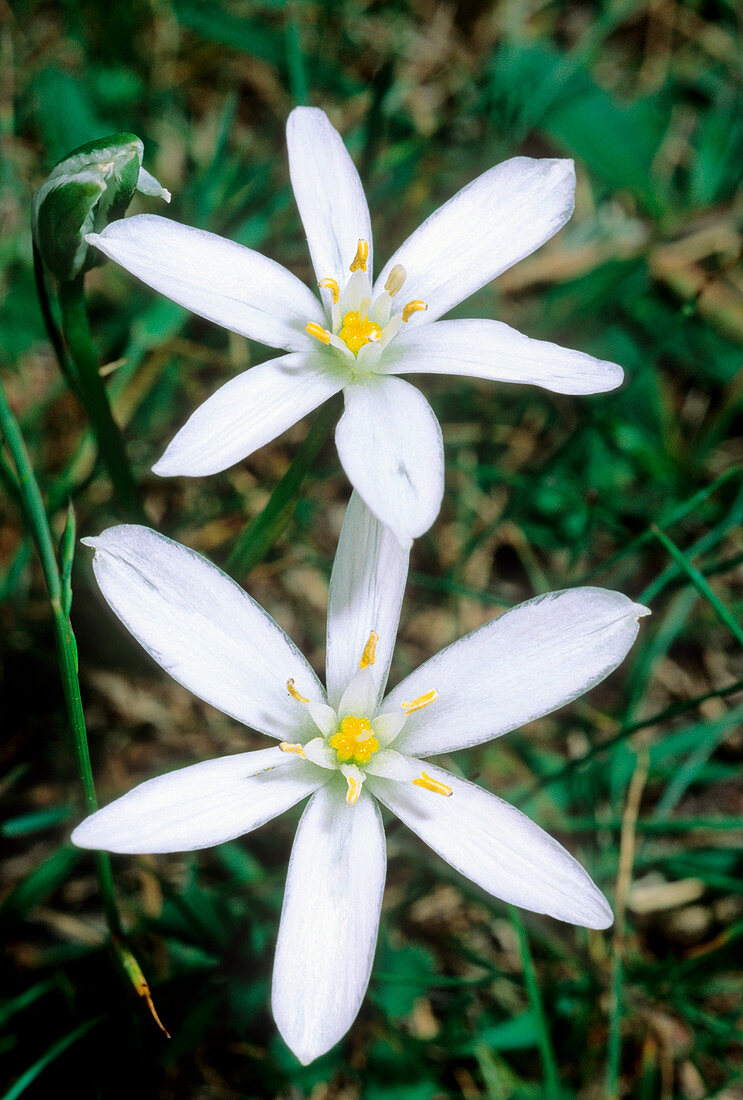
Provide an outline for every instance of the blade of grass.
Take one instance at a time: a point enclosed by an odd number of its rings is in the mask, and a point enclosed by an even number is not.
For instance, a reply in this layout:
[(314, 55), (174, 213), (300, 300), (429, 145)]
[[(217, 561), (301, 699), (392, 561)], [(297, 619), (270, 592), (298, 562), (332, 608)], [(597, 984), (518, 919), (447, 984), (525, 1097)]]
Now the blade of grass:
[(227, 560), (226, 569), (236, 579), (246, 575), (258, 562), (262, 561), (283, 532), (294, 512), (304, 478), (314, 463), (338, 416), (338, 403), (335, 399), (326, 403), (316, 417), (305, 439), (299, 448), (289, 468), (276, 487), (262, 512), (248, 523), (237, 540)]
[(729, 610), (713, 591), (702, 574), (687, 558), (666, 533), (653, 523), (650, 530), (663, 545), (676, 563), (686, 574), (691, 582), (697, 590), (710, 604), (719, 618), (728, 628), (742, 647), (743, 645), (743, 629)]
[(87, 1021), (57, 1041), (27, 1070), (23, 1073), (3, 1096), (1, 1100), (17, 1100), (50, 1063), (56, 1059), (101, 1021), (102, 1017), (97, 1017), (92, 1020)]
[(536, 1023), (539, 1047), (545, 1081), (545, 1096), (550, 1100), (560, 1100), (561, 1090), (558, 1066), (550, 1035), (549, 1028), (536, 972), (529, 945), (528, 936), (520, 911), (513, 906), (509, 906), (510, 919), (518, 938), (520, 954), (529, 1001)]

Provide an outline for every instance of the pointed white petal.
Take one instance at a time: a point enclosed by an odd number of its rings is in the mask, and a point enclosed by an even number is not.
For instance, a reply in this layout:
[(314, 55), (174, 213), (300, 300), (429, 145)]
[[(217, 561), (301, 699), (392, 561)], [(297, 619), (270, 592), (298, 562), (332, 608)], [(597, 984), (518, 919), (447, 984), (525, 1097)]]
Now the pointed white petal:
[(371, 718), (376, 707), (378, 688), (372, 666), (361, 669), (357, 669), (344, 691), (337, 708), (339, 719), (349, 715)]
[(318, 791), (303, 813), (292, 852), (278, 938), (273, 980), (272, 1003), (274, 1017), (282, 1037), (302, 1063), (307, 1064), (330, 1049), (349, 1029), (359, 1010), (369, 980), (375, 948), (386, 869), (385, 841), (379, 808), (362, 789), (358, 802), (350, 807), (345, 800), (345, 783), (335, 782)]
[(434, 688), (439, 692), (436, 701), (409, 716), (394, 748), (424, 756), (462, 748), (489, 740), (557, 709), (595, 686), (621, 663), (638, 634), (638, 618), (649, 612), (620, 593), (598, 588), (586, 587), (543, 595), (511, 609), (441, 651), (404, 680), (383, 703), (389, 710)]
[(409, 553), (402, 549), (396, 537), (366, 506), (357, 492), (351, 496), (344, 520), (331, 575), (328, 606), (327, 635), (327, 689), (330, 703), (336, 706), (342, 692), (360, 666), (359, 662), (371, 632), (377, 634), (374, 670), (380, 696), (385, 688), (394, 646), (407, 574)]
[(145, 527), (124, 524), (104, 531), (99, 537), (84, 541), (95, 548), (94, 573), (105, 599), (133, 636), (173, 678), (216, 708), (255, 729), (282, 740), (299, 741), (317, 734), (306, 708), (287, 694), (286, 681), (292, 677), (300, 694), (322, 703), (325, 695), (315, 673), (293, 643), (264, 610), (231, 579), (197, 553)]
[(381, 747), (385, 748), (393, 743), (399, 734), (406, 721), (406, 715), (401, 708), (399, 711), (382, 713), (375, 716), (372, 723), (375, 735)]
[(530, 338), (502, 323), (492, 320), (470, 319), (441, 321), (416, 328), (405, 327), (385, 352), (384, 369), (392, 373), (430, 373), (460, 375), (497, 381), (534, 384), (559, 393), (572, 394), (589, 394), (608, 391), (620, 385), (623, 379), (622, 367), (548, 342)]
[(390, 270), (398, 263), (405, 267), (408, 275), (402, 296), (425, 300), (429, 311), (414, 314), (408, 324), (412, 327), (433, 321), (539, 247), (559, 230), (572, 214), (575, 177), (572, 161), (517, 157), (497, 165), (473, 181), (429, 217), (407, 240), (390, 259), (375, 284), (374, 295), (380, 294)]
[(144, 782), (125, 795), (85, 819), (72, 833), (72, 842), (81, 847), (133, 854), (190, 851), (222, 843), (251, 831), (289, 808), (321, 786), (328, 777), (307, 761), (288, 758), (277, 747), (203, 762)]
[(582, 867), (560, 844), (514, 807), (474, 785), (426, 762), (425, 771), (433, 779), (450, 787), (453, 795), (446, 797), (406, 783), (368, 776), (368, 788), (416, 834), (454, 868), (491, 894), (509, 903), (571, 923), (597, 929), (609, 927), (613, 919), (609, 904)]
[(361, 181), (341, 138), (321, 109), (300, 106), (291, 112), (287, 124), (287, 138), (291, 181), (300, 215), (303, 223), (317, 279), (332, 278), (343, 288), (349, 276), (349, 266), (354, 259), (360, 238), (369, 244), (368, 273), (372, 271), (372, 239), (369, 212)]
[(89, 234), (88, 241), (149, 286), (197, 314), (226, 328), (273, 347), (299, 350), (307, 346), (306, 323), (312, 321), (322, 323), (324, 316), (320, 302), (303, 283), (282, 266), (250, 249), (221, 237), (156, 215), (138, 215), (110, 223), (101, 234)]
[(440, 428), (431, 407), (420, 392), (401, 379), (378, 376), (347, 387), (344, 391), (346, 406), (336, 430), (336, 442), (342, 464), (353, 486), (376, 517), (391, 529), (404, 549), (408, 549), (413, 539), (428, 530), (438, 514), (443, 493), (443, 445)]
[(153, 470), (160, 476), (202, 476), (225, 470), (275, 438), (342, 388), (345, 380), (326, 356), (292, 353), (250, 368), (222, 386), (196, 410), (174, 438)]

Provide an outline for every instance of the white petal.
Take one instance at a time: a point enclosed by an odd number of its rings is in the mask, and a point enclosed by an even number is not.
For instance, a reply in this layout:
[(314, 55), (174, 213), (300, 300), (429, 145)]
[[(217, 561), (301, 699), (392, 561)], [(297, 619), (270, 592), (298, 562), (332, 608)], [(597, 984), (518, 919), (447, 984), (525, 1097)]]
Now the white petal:
[(87, 240), (146, 284), (202, 317), (224, 327), (270, 346), (298, 350), (307, 346), (306, 323), (312, 321), (322, 323), (324, 316), (320, 302), (303, 283), (279, 264), (246, 247), (216, 235), (155, 215), (138, 215), (110, 223), (101, 234), (90, 234)]
[(345, 803), (345, 783), (331, 784), (317, 792), (303, 813), (292, 852), (277, 944), (271, 1005), (282, 1038), (305, 1065), (330, 1049), (349, 1029), (359, 1010), (369, 980), (375, 948), (386, 869), (385, 841), (379, 809), (363, 789), (355, 806)]
[(291, 181), (300, 215), (303, 223), (317, 279), (334, 278), (342, 290), (349, 276), (349, 266), (354, 259), (360, 238), (369, 244), (367, 270), (372, 271), (372, 239), (369, 212), (361, 181), (341, 138), (321, 109), (300, 106), (291, 112), (287, 124), (287, 138)]
[(446, 797), (406, 783), (369, 776), (367, 782), (374, 794), (414, 832), (449, 864), (489, 893), (509, 903), (571, 923), (591, 928), (607, 928), (612, 922), (612, 913), (607, 901), (578, 862), (556, 841), (517, 809), (476, 786), (427, 763), (425, 770), (430, 777), (451, 787), (453, 794)]
[(195, 850), (222, 843), (251, 831), (286, 810), (317, 789), (327, 778), (321, 771), (305, 761), (289, 759), (278, 747), (206, 761), (144, 782), (117, 800), (88, 817), (73, 831), (71, 839), (77, 846), (121, 853), (162, 853)]
[(397, 750), (425, 756), (465, 747), (489, 740), (557, 709), (595, 686), (621, 663), (638, 634), (638, 618), (650, 612), (619, 593), (599, 588), (585, 587), (544, 595), (515, 607), (442, 650), (403, 681), (383, 703), (387, 710), (436, 688), (439, 697), (428, 706), (411, 714), (395, 744)]
[(342, 692), (357, 670), (365, 646), (372, 631), (377, 634), (374, 670), (379, 693), (384, 691), (391, 661), (407, 574), (409, 553), (402, 549), (396, 537), (367, 507), (355, 491), (351, 496), (343, 523), (330, 581), (327, 628), (327, 689), (330, 702), (336, 706)]
[(341, 461), (352, 484), (367, 505), (380, 521), (391, 528), (403, 548), (408, 549), (413, 539), (428, 530), (438, 514), (443, 493), (443, 445), (440, 428), (431, 407), (420, 392), (401, 379), (376, 377), (348, 386), (345, 391), (345, 411), (336, 429), (336, 441)]
[(371, 665), (363, 669), (357, 669), (342, 695), (337, 710), (339, 719), (349, 715), (371, 718), (376, 708), (378, 692), (378, 686)]
[(345, 380), (326, 356), (293, 353), (252, 367), (223, 385), (195, 411), (174, 438), (153, 470), (160, 476), (203, 476), (227, 469), (276, 437), (341, 389)]
[(299, 693), (317, 702), (324, 702), (324, 693), (314, 672), (293, 643), (266, 612), (231, 579), (197, 553), (143, 526), (123, 525), (106, 530), (97, 538), (84, 541), (95, 548), (94, 573), (105, 599), (134, 637), (175, 680), (218, 709), (255, 729), (286, 741), (304, 740), (317, 732), (305, 707), (287, 694), (286, 681), (293, 677)]
[(620, 385), (623, 379), (622, 367), (545, 341), (532, 339), (498, 321), (473, 319), (440, 321), (430, 325), (404, 329), (385, 352), (384, 369), (392, 373), (430, 373), (460, 375), (498, 381), (534, 384), (559, 393), (572, 394), (588, 394), (608, 391)]
[(517, 157), (497, 165), (476, 179), (431, 215), (394, 254), (377, 279), (373, 294), (379, 294), (389, 273), (398, 262), (406, 268), (407, 278), (402, 296), (408, 299), (423, 299), (428, 305), (428, 312), (415, 313), (409, 322), (410, 327), (433, 321), (539, 247), (559, 230), (572, 214), (575, 177), (572, 161)]

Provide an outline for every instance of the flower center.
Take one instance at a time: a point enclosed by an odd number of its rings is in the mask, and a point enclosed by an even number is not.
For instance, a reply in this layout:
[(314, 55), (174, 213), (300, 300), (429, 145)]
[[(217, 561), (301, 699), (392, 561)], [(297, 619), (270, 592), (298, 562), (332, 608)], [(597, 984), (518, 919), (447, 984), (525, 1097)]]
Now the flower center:
[(343, 718), (336, 732), (328, 741), (328, 745), (336, 751), (337, 759), (339, 764), (353, 763), (359, 765), (364, 765), (368, 764), (373, 754), (379, 751), (380, 745), (372, 730), (369, 719), (350, 715)]
[(415, 313), (429, 308), (423, 300), (415, 299), (409, 301), (400, 308), (394, 300), (406, 280), (406, 269), (398, 263), (394, 266), (385, 280), (384, 289), (374, 297), (368, 269), (370, 247), (366, 241), (359, 240), (356, 254), (348, 269), (349, 275), (343, 287), (331, 277), (321, 278), (318, 285), (324, 293), (323, 300), (330, 322), (330, 329), (313, 321), (305, 326), (308, 334), (322, 344), (332, 347), (349, 366), (354, 379), (374, 371), (386, 346)]
[(356, 356), (361, 348), (374, 339), (379, 339), (381, 333), (381, 326), (368, 318), (368, 315), (364, 318), (361, 310), (350, 310), (344, 315), (338, 336)]

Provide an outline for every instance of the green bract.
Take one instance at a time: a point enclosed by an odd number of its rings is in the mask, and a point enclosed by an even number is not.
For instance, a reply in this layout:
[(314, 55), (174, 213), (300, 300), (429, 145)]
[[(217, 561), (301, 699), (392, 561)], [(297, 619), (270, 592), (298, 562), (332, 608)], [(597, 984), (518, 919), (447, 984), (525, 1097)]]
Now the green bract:
[(104, 229), (109, 220), (123, 217), (136, 191), (170, 201), (170, 194), (142, 166), (143, 142), (133, 134), (120, 133), (82, 145), (62, 159), (52, 170), (46, 181), (34, 193), (32, 211), (32, 229), (36, 245), (47, 268), (61, 281), (69, 281), (85, 270), (100, 262), (100, 257), (89, 249), (84, 235)]

